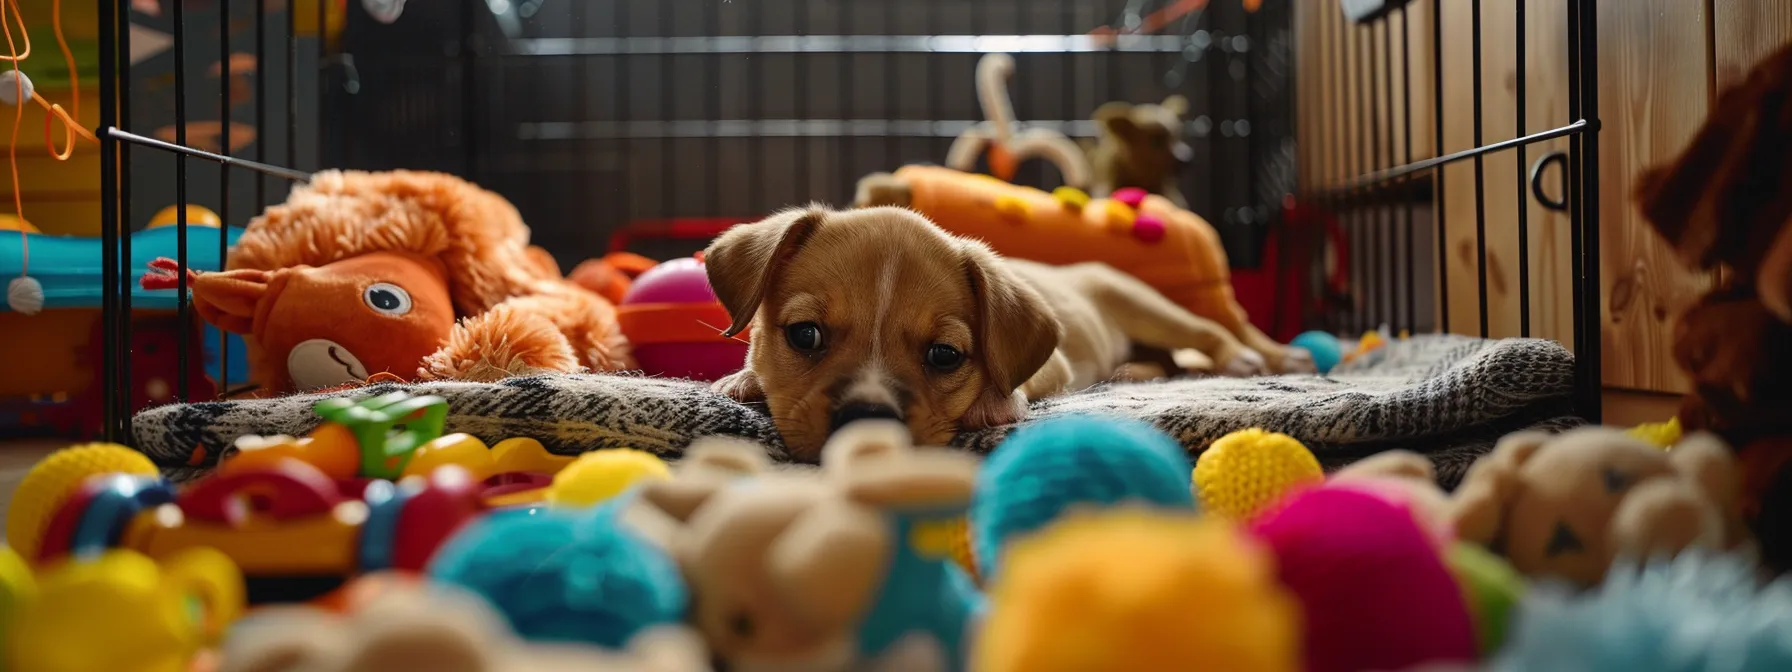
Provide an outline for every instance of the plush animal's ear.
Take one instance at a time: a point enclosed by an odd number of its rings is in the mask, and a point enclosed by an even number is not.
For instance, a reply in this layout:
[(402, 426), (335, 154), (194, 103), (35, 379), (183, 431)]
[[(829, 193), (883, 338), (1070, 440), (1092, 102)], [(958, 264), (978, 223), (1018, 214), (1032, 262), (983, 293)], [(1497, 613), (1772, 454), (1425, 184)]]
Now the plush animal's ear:
[(850, 424), (831, 435), (823, 449), (821, 461), (823, 467), (829, 474), (843, 474), (869, 468), (876, 462), (898, 458), (913, 449), (911, 435), (906, 425), (895, 421), (861, 421)]
[(762, 447), (749, 441), (722, 437), (708, 437), (697, 441), (688, 448), (672, 479), (651, 481), (641, 486), (640, 498), (679, 522), (686, 522), (711, 497), (734, 480), (759, 474), (769, 470), (770, 463)]
[(1739, 510), (1741, 491), (1741, 476), (1736, 459), (1729, 445), (1716, 435), (1706, 432), (1694, 432), (1684, 437), (1669, 452), (1669, 462), (1677, 472), (1690, 479), (1715, 503), (1727, 512), (1733, 513)]
[(1500, 538), (1504, 525), (1503, 512), (1518, 486), (1518, 469), (1552, 436), (1543, 432), (1520, 432), (1502, 437), (1491, 453), (1477, 461), (1466, 474), (1451, 503), (1450, 518), (1454, 524), (1459, 538), (1486, 546), (1495, 544)]
[(863, 614), (885, 573), (891, 540), (883, 517), (867, 507), (837, 504), (831, 504), (807, 512), (782, 533), (769, 551), (766, 559), (767, 575), (779, 597), (800, 610), (813, 623), (844, 623)]
[(717, 238), (705, 251), (705, 264), (712, 289), (731, 316), (732, 323), (723, 335), (730, 336), (737, 334), (749, 325), (765, 295), (770, 281), (781, 266), (796, 254), (829, 213), (818, 205), (804, 209), (784, 211), (759, 222), (734, 227)]
[(972, 354), (981, 361), (989, 385), (1005, 398), (1023, 384), (1049, 360), (1062, 337), (1062, 325), (1039, 294), (1010, 271), (987, 246), (978, 242), (964, 242), (964, 268), (979, 310), (978, 329)]
[(692, 629), (683, 625), (653, 626), (638, 633), (629, 640), (626, 647), (628, 653), (647, 670), (663, 672), (696, 672), (710, 669), (710, 658), (708, 648), (701, 636)]
[(1131, 118), (1132, 104), (1122, 101), (1112, 101), (1099, 106), (1091, 117), (1104, 130), (1122, 138), (1129, 138), (1136, 135), (1138, 128)]
[(1642, 558), (1673, 555), (1692, 547), (1720, 549), (1727, 545), (1727, 529), (1725, 517), (1716, 505), (1705, 497), (1695, 485), (1673, 479), (1656, 478), (1643, 481), (1630, 490), (1613, 513), (1608, 534), (1614, 550), (1618, 554)]
[(891, 173), (878, 172), (865, 176), (857, 184), (852, 208), (862, 208), (883, 206), (908, 207), (912, 201), (912, 191), (908, 184)]
[(251, 334), (258, 306), (266, 298), (276, 296), (284, 283), (285, 273), (298, 271), (292, 268), (277, 272), (246, 270), (195, 274), (190, 283), (194, 308), (203, 320), (229, 332), (246, 335)]
[(1792, 322), (1792, 226), (1785, 226), (1777, 234), (1763, 258), (1754, 283), (1760, 295), (1762, 304), (1781, 321)]
[(1183, 96), (1179, 94), (1171, 94), (1159, 105), (1179, 118), (1187, 114), (1189, 105), (1187, 99)]
[(1420, 454), (1403, 450), (1389, 450), (1367, 457), (1339, 470), (1333, 477), (1334, 480), (1362, 477), (1377, 478), (1393, 478), (1417, 480), (1431, 483), (1435, 483), (1435, 467), (1429, 459)]

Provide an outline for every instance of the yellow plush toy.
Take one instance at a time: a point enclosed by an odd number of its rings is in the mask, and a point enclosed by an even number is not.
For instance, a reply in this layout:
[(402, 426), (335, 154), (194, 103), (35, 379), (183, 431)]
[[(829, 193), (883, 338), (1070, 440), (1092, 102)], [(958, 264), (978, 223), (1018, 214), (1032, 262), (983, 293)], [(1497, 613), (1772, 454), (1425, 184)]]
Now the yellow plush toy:
[(1298, 487), (1323, 482), (1324, 474), (1315, 456), (1300, 442), (1286, 435), (1253, 428), (1230, 433), (1213, 442), (1198, 458), (1192, 476), (1194, 492), (1205, 512), (1232, 521), (1248, 521)]
[(194, 548), (163, 559), (160, 563), (134, 551), (112, 550), (94, 558), (74, 560), (53, 566), (37, 578), (37, 596), (15, 610), (17, 619), (5, 632), (4, 653), (7, 670), (37, 672), (92, 672), (102, 670), (130, 670), (136, 672), (187, 672), (202, 650), (219, 642), (228, 626), (243, 612), (245, 596), (242, 574), (226, 555), (208, 548)]
[(6, 520), (7, 542), (17, 553), (28, 561), (36, 557), (43, 532), (57, 510), (88, 478), (102, 474), (154, 475), (160, 473), (154, 463), (141, 453), (121, 445), (106, 443), (93, 443), (69, 447), (52, 454), (33, 466), (14, 492)]
[(1277, 583), (1272, 556), (1232, 525), (1221, 520), (1127, 508), (1070, 516), (1039, 534), (1016, 542), (990, 590), (990, 614), (973, 656), (973, 669), (983, 672), (1066, 672), (1078, 670), (1219, 670), (1259, 672), (1292, 672), (1301, 666), (1298, 603)]

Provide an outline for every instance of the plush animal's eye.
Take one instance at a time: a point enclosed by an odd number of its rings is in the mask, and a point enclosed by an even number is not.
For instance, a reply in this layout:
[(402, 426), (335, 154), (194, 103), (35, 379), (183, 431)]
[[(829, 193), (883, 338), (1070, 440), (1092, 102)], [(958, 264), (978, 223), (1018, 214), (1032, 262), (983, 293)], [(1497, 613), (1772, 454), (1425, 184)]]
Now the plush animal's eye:
[(1544, 552), (1546, 556), (1551, 557), (1572, 553), (1580, 553), (1586, 550), (1584, 545), (1577, 535), (1562, 522), (1557, 522), (1547, 543)]
[(756, 631), (751, 616), (744, 612), (740, 612), (732, 615), (728, 618), (727, 625), (731, 634), (741, 639), (751, 639)]
[(957, 349), (949, 345), (936, 343), (929, 346), (925, 355), (926, 365), (941, 371), (953, 371), (963, 363), (963, 354)]
[(401, 316), (409, 313), (413, 306), (412, 299), (406, 290), (391, 283), (376, 283), (365, 289), (363, 298), (365, 303), (376, 312), (390, 316)]
[(1629, 487), (1631, 483), (1630, 477), (1626, 474), (1614, 468), (1606, 468), (1602, 473), (1602, 479), (1607, 492), (1612, 494), (1616, 494), (1620, 493)]
[(785, 328), (785, 333), (788, 344), (797, 351), (807, 353), (814, 353), (823, 350), (825, 346), (824, 334), (820, 326), (812, 322), (802, 322), (789, 325)]

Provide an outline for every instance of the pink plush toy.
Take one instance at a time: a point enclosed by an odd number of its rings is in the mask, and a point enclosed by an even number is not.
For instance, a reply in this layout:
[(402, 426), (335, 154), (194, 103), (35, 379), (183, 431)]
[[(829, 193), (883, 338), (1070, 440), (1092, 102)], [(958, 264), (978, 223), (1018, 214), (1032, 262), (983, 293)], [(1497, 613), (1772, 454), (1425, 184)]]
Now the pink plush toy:
[(1304, 606), (1306, 669), (1310, 672), (1359, 672), (1367, 670), (1405, 670), (1425, 664), (1475, 661), (1478, 654), (1475, 626), (1460, 586), (1440, 555), (1434, 536), (1422, 528), (1412, 512), (1379, 493), (1343, 487), (1304, 490), (1255, 523), (1252, 530), (1275, 552), (1280, 579)]

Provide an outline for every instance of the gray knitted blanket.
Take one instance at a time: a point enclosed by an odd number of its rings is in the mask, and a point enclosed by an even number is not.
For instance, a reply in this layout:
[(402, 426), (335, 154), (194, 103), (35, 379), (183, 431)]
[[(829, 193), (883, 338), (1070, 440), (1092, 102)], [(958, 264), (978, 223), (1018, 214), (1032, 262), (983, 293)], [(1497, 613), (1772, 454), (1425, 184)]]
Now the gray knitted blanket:
[[(1506, 433), (1529, 428), (1560, 429), (1580, 423), (1571, 409), (1573, 356), (1555, 342), (1531, 339), (1488, 340), (1429, 335), (1393, 342), (1324, 376), (1280, 376), (1243, 379), (1209, 377), (1148, 383), (1115, 383), (1034, 403), (1030, 419), (1073, 413), (1104, 414), (1145, 420), (1172, 434), (1194, 454), (1228, 432), (1255, 426), (1286, 433), (1304, 442), (1330, 470), (1379, 451), (1401, 447), (1431, 455), (1446, 486), (1453, 486), (1467, 466)], [(707, 435), (732, 435), (759, 441), (776, 460), (789, 459), (764, 408), (737, 403), (693, 382), (622, 375), (548, 375), (514, 378), (495, 383), (440, 382), (410, 385), (378, 384), (341, 394), (368, 396), (400, 390), (439, 395), (449, 400), (448, 431), (469, 433), (489, 443), (513, 436), (536, 437), (552, 452), (568, 455), (601, 448), (633, 447), (675, 460), (692, 440)], [(137, 447), (157, 461), (176, 480), (190, 480), (214, 466), (220, 451), (245, 434), (304, 434), (318, 423), (310, 408), (326, 395), (297, 395), (284, 398), (168, 405), (137, 414), (132, 431)], [(1013, 427), (1001, 427), (962, 434), (954, 443), (977, 452), (991, 451)]]

